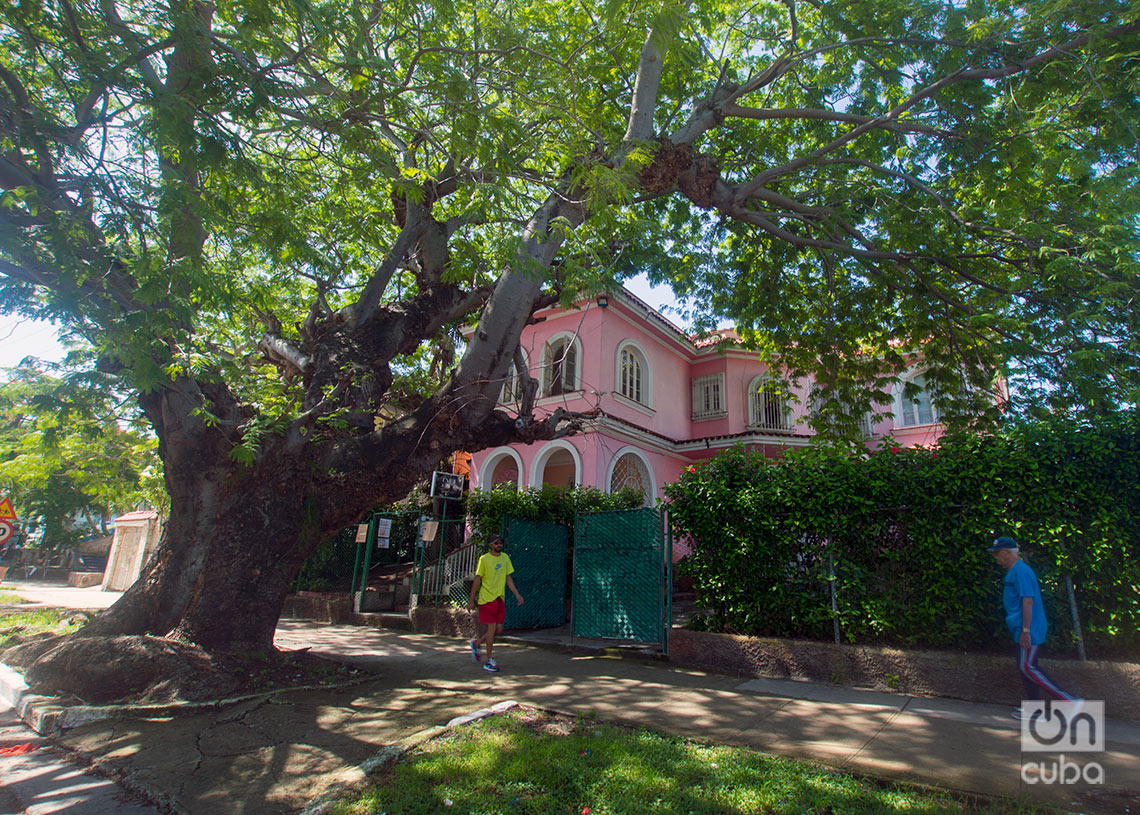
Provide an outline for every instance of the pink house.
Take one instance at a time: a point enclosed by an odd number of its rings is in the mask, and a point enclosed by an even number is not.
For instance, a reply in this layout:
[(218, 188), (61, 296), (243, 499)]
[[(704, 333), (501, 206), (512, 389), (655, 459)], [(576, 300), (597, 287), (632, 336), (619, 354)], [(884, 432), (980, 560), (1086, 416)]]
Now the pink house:
[[(525, 328), (521, 341), (531, 376), (539, 382), (538, 413), (549, 412), (560, 406), (570, 410), (598, 412), (585, 433), (554, 441), (506, 446), (478, 452), (472, 457), (471, 487), (489, 489), (502, 482), (524, 487), (582, 485), (612, 491), (627, 485), (640, 488), (650, 506), (662, 495), (663, 485), (678, 478), (683, 469), (740, 443), (774, 457), (788, 449), (808, 445), (813, 432), (800, 420), (808, 403), (806, 385), (793, 394), (784, 395), (768, 381), (768, 364), (753, 352), (697, 342), (624, 288), (615, 295), (583, 301), (571, 309), (550, 308), (536, 315), (538, 322)], [(933, 445), (943, 431), (936, 410), (925, 390), (915, 399), (904, 399), (902, 382), (894, 389), (893, 417), (867, 417), (863, 426), (869, 444), (887, 434), (906, 446)], [(519, 392), (514, 378), (503, 387), (502, 407), (509, 411)], [(903, 380), (923, 386), (921, 369), (915, 368)]]

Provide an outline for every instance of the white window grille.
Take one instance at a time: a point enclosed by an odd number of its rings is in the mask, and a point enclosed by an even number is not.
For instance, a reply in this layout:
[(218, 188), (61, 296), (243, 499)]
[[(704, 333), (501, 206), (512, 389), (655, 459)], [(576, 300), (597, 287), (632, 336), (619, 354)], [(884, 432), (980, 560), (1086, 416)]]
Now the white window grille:
[(693, 378), (692, 383), (692, 419), (701, 420), (722, 417), (726, 415), (725, 394), (725, 376), (722, 372)]
[(638, 455), (631, 453), (626, 453), (619, 458), (615, 465), (610, 481), (610, 492), (614, 493), (626, 487), (634, 488), (641, 493), (644, 498), (649, 499), (649, 486), (651, 482), (648, 471), (644, 462)]
[(758, 377), (750, 386), (749, 395), (750, 425), (762, 429), (788, 431), (792, 429), (792, 412), (787, 395), (779, 382), (766, 377)]
[(860, 420), (859, 428), (862, 435), (869, 438), (873, 435), (874, 417), (872, 413), (866, 413)]
[(522, 397), (522, 382), (517, 372), (516, 367), (512, 362), (502, 388), (499, 401), (502, 405), (519, 401)]

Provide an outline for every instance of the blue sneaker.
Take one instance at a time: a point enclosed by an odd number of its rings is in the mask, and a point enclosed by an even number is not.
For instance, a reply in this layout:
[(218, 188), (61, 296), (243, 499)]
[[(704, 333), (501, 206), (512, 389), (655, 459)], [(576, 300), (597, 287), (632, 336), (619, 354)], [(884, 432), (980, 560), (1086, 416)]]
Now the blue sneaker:
[(494, 659), (488, 659), (483, 665), (484, 670), (491, 672), (499, 672), (500, 669)]
[(478, 662), (481, 661), (481, 652), (479, 648), (478, 644), (476, 640), (473, 639), (469, 641), (469, 645), (474, 661)]

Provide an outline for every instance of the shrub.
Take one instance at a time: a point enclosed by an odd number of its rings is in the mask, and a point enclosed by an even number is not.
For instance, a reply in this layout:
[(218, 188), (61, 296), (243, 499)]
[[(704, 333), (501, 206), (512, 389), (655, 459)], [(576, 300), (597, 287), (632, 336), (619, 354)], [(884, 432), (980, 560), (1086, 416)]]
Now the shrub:
[[(681, 566), (693, 578), (699, 601), (711, 611), (705, 627), (757, 635), (831, 638), (836, 624), (844, 641), (984, 649), (1009, 648), (1009, 635), (1000, 616), (1001, 575), (984, 546), (998, 534), (1013, 535), (1039, 576), (1050, 619), (1050, 647), (1070, 654), (1076, 646), (1067, 586), (1071, 580), (1086, 645), (1097, 656), (1133, 655), (1140, 644), (1140, 567), (1136, 544), (1140, 525), (1140, 426), (1134, 413), (1101, 420), (1095, 427), (1061, 420), (1015, 426), (995, 435), (946, 437), (937, 449), (903, 449), (889, 441), (862, 458), (820, 448), (794, 452), (778, 461), (739, 448), (712, 460), (665, 488), (674, 530), (691, 538), (694, 552)], [(836, 609), (830, 604), (834, 582)]]

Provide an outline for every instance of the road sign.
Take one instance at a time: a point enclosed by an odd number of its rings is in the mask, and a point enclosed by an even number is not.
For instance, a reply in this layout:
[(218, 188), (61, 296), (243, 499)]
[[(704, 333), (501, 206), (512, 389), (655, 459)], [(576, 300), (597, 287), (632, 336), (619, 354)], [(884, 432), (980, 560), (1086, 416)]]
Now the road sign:
[(9, 498), (6, 497), (0, 500), (0, 520), (17, 521), (17, 516)]
[(14, 526), (7, 520), (0, 520), (0, 545), (5, 543), (15, 534)]

